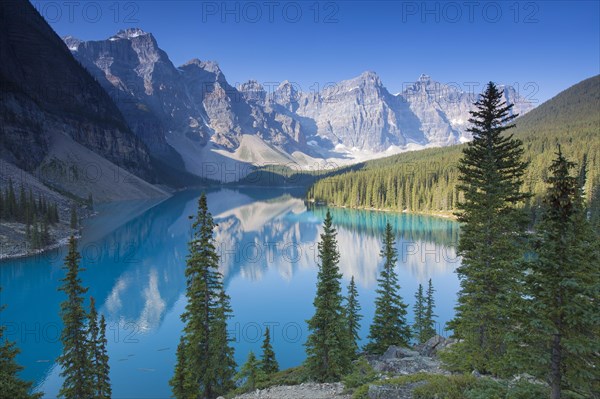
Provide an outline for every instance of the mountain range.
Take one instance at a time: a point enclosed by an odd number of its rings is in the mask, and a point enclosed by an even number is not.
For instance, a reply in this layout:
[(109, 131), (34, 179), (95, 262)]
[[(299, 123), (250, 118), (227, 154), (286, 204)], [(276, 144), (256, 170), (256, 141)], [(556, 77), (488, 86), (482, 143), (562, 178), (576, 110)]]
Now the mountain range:
[[(199, 176), (222, 182), (239, 181), (257, 166), (276, 163), (304, 169), (341, 166), (408, 150), (457, 144), (471, 139), (466, 131), (468, 117), (475, 95), (435, 81), (424, 74), (398, 94), (390, 94), (376, 73), (368, 71), (356, 77), (309, 92), (302, 91), (294, 82), (286, 81), (268, 85), (252, 80), (236, 85), (230, 84), (216, 62), (194, 59), (176, 68), (151, 33), (135, 28), (123, 30), (105, 40), (82, 41), (72, 37), (59, 38), (37, 10), (27, 1), (8, 0), (0, 2), (0, 96), (0, 160), (54, 189), (84, 199), (91, 195), (98, 201), (165, 195), (169, 187), (185, 185)], [(534, 107), (507, 85), (503, 91), (506, 100), (515, 104), (514, 111), (523, 114)], [(4, 185), (12, 176), (2, 175)]]
[[(462, 91), (453, 86), (439, 83), (424, 74), (400, 93), (391, 95), (375, 72), (367, 71), (357, 77), (330, 85), (317, 92), (302, 92), (294, 82), (286, 81), (266, 87), (254, 80), (235, 86), (230, 84), (216, 62), (194, 59), (178, 67), (173, 64), (153, 35), (136, 28), (121, 31), (105, 40), (82, 41), (70, 36), (63, 38), (70, 51), (110, 95), (130, 127), (148, 147), (151, 154), (176, 167), (182, 168), (196, 175), (222, 181), (243, 178), (253, 166), (267, 163), (290, 164), (307, 169), (326, 162), (331, 165), (342, 165), (419, 148), (453, 145), (471, 139), (466, 129), (475, 94)], [(534, 107), (511, 86), (502, 86), (505, 99), (515, 104), (514, 112), (524, 114)]]
[[(528, 164), (524, 178), (523, 189), (534, 195), (525, 205), (534, 221), (544, 206), (542, 199), (548, 187), (547, 181), (549, 168), (554, 160), (559, 144), (562, 153), (575, 164), (591, 219), (600, 232), (600, 74), (571, 86), (525, 115), (514, 120), (515, 127), (506, 132), (523, 142), (523, 158)], [(382, 208), (399, 211), (451, 214), (461, 200), (459, 162), (466, 144), (399, 154), (387, 158), (372, 160), (337, 171), (331, 171), (327, 178), (313, 179), (314, 183), (306, 195), (313, 200), (339, 206), (373, 208)]]

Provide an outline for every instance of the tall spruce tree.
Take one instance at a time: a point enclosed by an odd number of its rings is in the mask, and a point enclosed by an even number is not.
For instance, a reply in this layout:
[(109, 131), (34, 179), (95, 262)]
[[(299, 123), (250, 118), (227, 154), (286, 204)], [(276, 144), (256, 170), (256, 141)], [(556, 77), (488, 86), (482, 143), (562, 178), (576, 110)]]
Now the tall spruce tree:
[(351, 355), (354, 359), (359, 349), (358, 342), (360, 339), (359, 332), (361, 327), (360, 322), (362, 315), (360, 314), (361, 308), (360, 304), (358, 301), (358, 293), (355, 282), (353, 275), (347, 289), (348, 294), (345, 300), (345, 313), (347, 321), (347, 327), (350, 334), (352, 345), (352, 350)]
[[(22, 380), (18, 374), (24, 368), (17, 363), (15, 359), (19, 352), (19, 350), (14, 342), (9, 341), (4, 335), (5, 331), (5, 326), (0, 323), (0, 399), (38, 399), (42, 397), (44, 393), (31, 393), (33, 385), (32, 382)], [(0, 308), (0, 312), (4, 309), (3, 304)]]
[(77, 244), (75, 239), (72, 235), (69, 240), (68, 251), (63, 268), (67, 273), (61, 281), (63, 285), (58, 289), (66, 294), (67, 299), (61, 303), (61, 315), (64, 326), (61, 335), (61, 340), (63, 347), (62, 354), (58, 357), (58, 362), (62, 368), (60, 375), (64, 378), (63, 384), (59, 392), (59, 397), (67, 399), (77, 399), (93, 397), (94, 389), (91, 374), (93, 368), (88, 349), (87, 328), (87, 322), (88, 318), (83, 306), (84, 300), (83, 295), (88, 291), (83, 286), (79, 275), (84, 269), (80, 268), (79, 263), (81, 257), (77, 250)]
[(369, 337), (370, 341), (366, 346), (366, 350), (371, 353), (380, 354), (384, 352), (392, 345), (401, 345), (408, 346), (410, 339), (410, 328), (406, 321), (407, 307), (399, 293), (400, 287), (395, 269), (397, 262), (397, 250), (395, 246), (395, 240), (392, 228), (389, 222), (386, 225), (383, 247), (380, 254), (384, 259), (384, 263), (383, 268), (378, 279), (377, 297), (375, 303), (375, 314), (371, 325)]
[(221, 274), (218, 269), (219, 258), (214, 244), (213, 233), (215, 224), (208, 208), (206, 197), (203, 193), (198, 202), (198, 210), (196, 218), (192, 225), (193, 236), (188, 245), (189, 251), (185, 273), (186, 279), (186, 294), (188, 302), (181, 318), (185, 324), (182, 337), (177, 350), (177, 362), (174, 375), (170, 382), (173, 394), (177, 399), (200, 398), (212, 399), (224, 394), (233, 387), (233, 377), (235, 373), (235, 363), (233, 359), (233, 351), (227, 333), (227, 320), (231, 315), (229, 299), (225, 293)]
[(419, 284), (417, 292), (415, 294), (415, 303), (413, 309), (414, 313), (413, 336), (418, 343), (422, 343), (426, 341), (424, 331), (425, 330), (424, 326), (426, 307), (425, 298), (422, 284)]
[(109, 374), (110, 372), (108, 352), (107, 354), (106, 323), (103, 314), (99, 319), (95, 305), (95, 301), (92, 296), (90, 299), (90, 309), (88, 317), (88, 351), (92, 365), (91, 373), (92, 383), (94, 390), (93, 399), (110, 399), (112, 391)]
[(445, 358), (452, 368), (465, 370), (476, 369), (483, 373), (504, 374), (509, 373), (510, 359), (506, 356), (516, 320), (516, 315), (522, 295), (524, 240), (526, 221), (525, 213), (516, 206), (530, 196), (521, 190), (527, 163), (522, 161), (523, 148), (521, 141), (502, 133), (515, 126), (510, 122), (517, 116), (511, 112), (513, 105), (502, 100), (502, 93), (491, 81), (476, 103), (469, 120), (472, 126), (467, 130), (473, 134), (473, 140), (467, 144), (459, 164), (459, 189), (464, 195), (457, 214), (461, 227), (459, 253), (462, 257), (462, 263), (457, 269), (461, 284), (455, 316), (449, 326), (461, 341), (452, 347), (451, 355)]
[(435, 318), (436, 316), (434, 311), (435, 307), (435, 303), (434, 294), (435, 290), (432, 283), (432, 279), (429, 279), (428, 284), (425, 300), (425, 307), (423, 329), (423, 342), (425, 342), (436, 334), (435, 323)]
[(350, 369), (351, 363), (350, 353), (352, 344), (347, 329), (347, 321), (344, 315), (341, 290), (341, 274), (338, 266), (340, 254), (337, 247), (336, 230), (333, 226), (331, 213), (327, 211), (323, 226), (323, 232), (320, 236), (318, 247), (320, 263), (317, 278), (317, 289), (314, 301), (315, 312), (312, 318), (307, 321), (310, 334), (305, 344), (307, 356), (305, 363), (309, 376), (313, 379), (319, 381), (337, 381)]
[(279, 365), (276, 359), (275, 354), (273, 348), (271, 344), (270, 331), (268, 326), (265, 331), (264, 338), (262, 346), (261, 368), (266, 375), (270, 375), (279, 371)]
[(557, 155), (549, 170), (550, 175), (547, 181), (549, 185), (544, 201), (545, 209), (537, 231), (539, 245), (536, 249), (538, 256), (531, 264), (531, 271), (527, 278), (530, 297), (528, 317), (529, 326), (527, 335), (531, 358), (526, 363), (530, 370), (532, 363), (540, 376), (546, 377), (552, 389), (552, 399), (560, 399), (569, 391), (588, 397), (593, 397), (593, 392), (600, 393), (600, 370), (598, 366), (598, 354), (600, 350), (600, 319), (598, 309), (600, 301), (600, 258), (598, 241), (588, 220), (582, 199), (582, 191), (577, 177), (570, 174), (575, 165), (564, 157), (559, 147)]
[(70, 222), (70, 228), (74, 230), (78, 228), (79, 223), (78, 222), (77, 209), (74, 203), (71, 205)]

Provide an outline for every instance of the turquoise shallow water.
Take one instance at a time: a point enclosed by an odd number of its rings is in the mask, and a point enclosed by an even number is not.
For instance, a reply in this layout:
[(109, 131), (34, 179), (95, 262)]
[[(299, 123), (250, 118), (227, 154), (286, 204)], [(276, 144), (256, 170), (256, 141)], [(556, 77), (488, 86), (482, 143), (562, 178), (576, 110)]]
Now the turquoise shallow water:
[[(168, 381), (172, 374), (179, 334), (182, 327), (179, 317), (185, 307), (184, 272), (190, 228), (189, 216), (195, 213), (199, 192), (183, 192), (159, 204), (143, 201), (105, 205), (98, 208), (100, 215), (86, 224), (80, 244), (85, 269), (82, 278), (108, 322), (109, 351), (114, 398), (170, 398)], [(259, 355), (263, 329), (270, 326), (277, 358), (282, 368), (299, 365), (304, 359), (303, 344), (307, 335), (305, 320), (311, 317), (317, 270), (317, 244), (326, 208), (307, 207), (303, 201), (281, 190), (221, 189), (207, 193), (209, 206), (218, 225), (215, 231), (217, 247), (221, 254), (221, 267), (235, 315), (229, 324), (229, 333), (235, 340), (236, 360), (242, 364), (250, 349)], [(433, 278), (440, 332), (451, 317), (459, 284), (454, 270), (460, 263), (455, 250), (458, 237), (458, 224), (452, 221), (426, 216), (340, 209), (332, 209), (341, 255), (340, 265), (345, 287), (352, 275), (356, 279), (363, 316), (361, 338), (368, 336), (368, 325), (373, 315), (377, 273), (382, 262), (379, 254), (382, 232), (388, 220), (395, 229), (399, 254), (398, 270), (402, 295), (411, 308), (418, 284)], [(40, 256), (0, 263), (1, 304), (8, 306), (0, 315), (9, 339), (16, 341), (22, 351), (17, 360), (26, 367), (22, 377), (35, 381), (48, 398), (55, 398), (61, 383), (55, 361), (61, 350), (59, 335), (61, 324), (58, 312), (63, 295), (58, 289), (65, 248)]]

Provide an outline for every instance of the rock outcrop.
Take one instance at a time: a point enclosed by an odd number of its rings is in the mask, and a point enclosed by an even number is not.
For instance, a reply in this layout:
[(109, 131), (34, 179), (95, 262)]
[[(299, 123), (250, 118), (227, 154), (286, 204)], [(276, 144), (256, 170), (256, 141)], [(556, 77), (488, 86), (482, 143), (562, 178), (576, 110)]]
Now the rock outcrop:
[(121, 114), (107, 93), (74, 58), (67, 47), (28, 1), (7, 0), (0, 2), (0, 124), (1, 133), (0, 146), (0, 157), (28, 171), (32, 171), (40, 165), (51, 145), (51, 133), (66, 134), (82, 145), (121, 167), (126, 169), (143, 178), (153, 179), (147, 147), (131, 132)]

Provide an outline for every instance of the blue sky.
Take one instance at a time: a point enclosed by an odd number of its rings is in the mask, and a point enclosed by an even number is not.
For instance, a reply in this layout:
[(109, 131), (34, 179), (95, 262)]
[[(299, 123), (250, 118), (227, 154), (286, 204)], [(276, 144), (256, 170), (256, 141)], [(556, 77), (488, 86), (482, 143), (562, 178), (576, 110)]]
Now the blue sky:
[(357, 75), (366, 70), (376, 71), (388, 89), (394, 94), (424, 73), (439, 81), (464, 87), (481, 87), (488, 81), (515, 84), (524, 97), (543, 102), (578, 81), (600, 73), (600, 1), (521, 1), (461, 1), (437, 2), (407, 1), (370, 2), (350, 1), (261, 1), (239, 2), (205, 1), (36, 1), (32, 2), (61, 36), (69, 34), (85, 40), (105, 39), (125, 27), (139, 27), (154, 34), (161, 48), (167, 52), (176, 66), (194, 58), (217, 61), (232, 85), (252, 78), (264, 83), (291, 80), (306, 92)]

